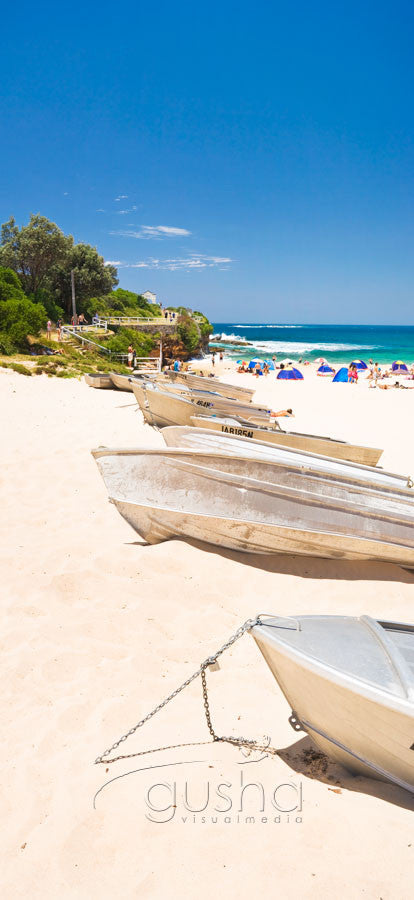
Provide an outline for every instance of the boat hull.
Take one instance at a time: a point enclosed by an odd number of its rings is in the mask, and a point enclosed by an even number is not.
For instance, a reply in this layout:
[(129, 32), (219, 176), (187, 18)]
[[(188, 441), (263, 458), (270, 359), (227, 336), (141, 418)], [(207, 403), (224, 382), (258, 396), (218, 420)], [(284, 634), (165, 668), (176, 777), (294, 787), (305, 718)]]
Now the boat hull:
[(168, 425), (191, 425), (191, 417), (202, 412), (205, 416), (228, 415), (241, 415), (253, 423), (266, 424), (270, 422), (269, 412), (257, 409), (252, 405), (248, 406), (225, 398), (217, 398), (212, 395), (206, 395), (197, 397), (189, 392), (182, 395), (155, 389), (146, 393), (148, 406), (154, 418), (154, 423), (161, 427)]
[(122, 374), (112, 373), (110, 375), (112, 382), (113, 386), (119, 390), (132, 392), (132, 386), (130, 380), (131, 376)]
[(413, 482), (410, 478), (391, 473), (379, 468), (365, 466), (345, 460), (340, 460), (330, 457), (259, 441), (249, 441), (243, 436), (213, 432), (203, 429), (184, 426), (171, 426), (162, 429), (162, 436), (167, 447), (171, 447), (221, 453), (231, 456), (242, 455), (247, 458), (275, 462), (280, 466), (307, 469), (317, 478), (319, 472), (338, 478), (349, 484), (375, 487), (380, 490), (394, 492), (404, 500), (408, 499), (414, 504)]
[(368, 684), (362, 687), (344, 674), (334, 670), (329, 674), (326, 667), (317, 660), (301, 659), (291, 648), (273, 644), (263, 634), (261, 626), (252, 629), (252, 634), (283, 693), (298, 719), (320, 750), (356, 774), (367, 775), (391, 781), (414, 793), (414, 753), (412, 749), (414, 730), (413, 704), (405, 700), (387, 697), (385, 693)]
[(240, 457), (235, 459), (222, 454), (183, 450), (121, 451), (93, 450), (111, 498), (120, 512), (142, 537), (151, 544), (177, 536), (197, 539), (217, 546), (254, 553), (287, 553), (343, 559), (378, 559), (410, 566), (414, 565), (413, 501), (411, 497), (403, 501), (393, 494), (385, 499), (382, 491), (359, 487), (321, 474), (316, 479), (309, 471)]
[(244, 424), (238, 424), (230, 425), (212, 417), (194, 416), (191, 422), (195, 426), (226, 434), (232, 434), (252, 440), (266, 441), (268, 443), (350, 461), (365, 465), (374, 466), (378, 463), (383, 451), (377, 448), (355, 445), (321, 436), (317, 436), (277, 430), (271, 428), (267, 429)]
[(213, 390), (226, 397), (246, 402), (250, 402), (255, 392), (253, 389), (229, 384), (221, 381), (216, 377), (213, 378), (194, 375), (187, 373), (168, 373), (173, 382), (181, 382), (195, 389), (206, 390)]
[(106, 373), (92, 373), (84, 375), (84, 379), (86, 384), (92, 387), (100, 389), (112, 389), (113, 385), (112, 380), (110, 375)]

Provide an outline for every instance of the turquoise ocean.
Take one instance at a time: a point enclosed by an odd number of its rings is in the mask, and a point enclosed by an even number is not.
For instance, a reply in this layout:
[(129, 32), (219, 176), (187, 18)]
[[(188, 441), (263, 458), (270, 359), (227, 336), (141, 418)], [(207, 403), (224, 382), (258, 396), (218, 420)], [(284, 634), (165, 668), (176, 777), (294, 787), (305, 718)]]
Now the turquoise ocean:
[(279, 360), (288, 357), (294, 360), (305, 359), (312, 361), (321, 356), (332, 362), (348, 363), (355, 359), (371, 360), (381, 363), (389, 363), (395, 360), (402, 360), (408, 363), (414, 363), (414, 326), (340, 325), (308, 324), (258, 324), (234, 322), (232, 323), (213, 323), (215, 335), (220, 334), (223, 341), (242, 339), (248, 341), (252, 346), (241, 348), (236, 348), (227, 343), (225, 353), (236, 359), (249, 360), (256, 356), (266, 358), (275, 355)]

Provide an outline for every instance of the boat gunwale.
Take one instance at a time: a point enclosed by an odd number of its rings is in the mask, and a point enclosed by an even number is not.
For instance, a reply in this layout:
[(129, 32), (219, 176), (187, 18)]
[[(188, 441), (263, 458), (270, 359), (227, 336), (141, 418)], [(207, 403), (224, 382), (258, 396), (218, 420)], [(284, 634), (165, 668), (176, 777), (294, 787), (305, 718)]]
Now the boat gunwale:
[[(373, 451), (379, 453), (380, 457), (383, 453), (383, 449), (367, 445), (352, 444), (351, 442), (327, 436), (310, 433), (305, 433), (283, 429), (279, 424), (278, 428), (255, 425), (256, 430), (263, 430), (267, 433), (280, 433), (287, 436), (308, 438), (330, 442), (345, 447), (351, 447), (360, 450), (364, 450)], [(251, 427), (251, 423), (240, 418), (237, 424)], [(215, 418), (215, 417), (203, 416), (192, 417), (208, 421)], [(223, 418), (217, 416), (216, 421), (223, 421)], [(259, 440), (255, 438), (252, 440)]]
[[(408, 483), (410, 476), (403, 475), (385, 470), (383, 468), (336, 457), (331, 457), (326, 454), (317, 453), (313, 451), (281, 445), (281, 449), (294, 455), (301, 455), (305, 454), (313, 459), (325, 459), (333, 463), (351, 468), (355, 468), (362, 469), (373, 474), (379, 474), (399, 479), (403, 482), (406, 482), (406, 486), (401, 488), (401, 490), (407, 490), (409, 494), (412, 490)], [(273, 448), (271, 442), (265, 441), (261, 441), (255, 438), (247, 438), (243, 435), (235, 435), (231, 433), (221, 432), (216, 432), (212, 429), (198, 428), (197, 426), (179, 425), (164, 426), (162, 427), (187, 429), (199, 432), (203, 436), (210, 431), (220, 436), (224, 436), (224, 439), (235, 440), (239, 442), (246, 442), (247, 446), (253, 445), (265, 448), (268, 451)], [(275, 448), (279, 449), (276, 443)], [(208, 419), (213, 417), (205, 417)]]
[[(166, 447), (166, 448), (98, 448), (90, 450), (96, 460), (106, 455), (111, 456), (154, 455), (170, 457), (177, 455), (182, 456), (183, 460), (191, 456), (209, 456), (215, 459), (238, 460), (262, 463), (274, 467), (278, 466), (287, 469), (300, 469), (301, 472), (315, 476), (310, 467), (276, 460), (261, 459), (251, 460), (242, 454), (230, 454), (214, 450), (210, 451), (198, 449)], [(321, 472), (317, 474), (320, 479), (335, 480), (341, 479), (346, 483), (351, 482), (360, 484), (363, 489), (370, 490), (371, 494), (386, 492), (396, 494), (402, 494), (404, 498), (413, 500), (414, 496), (411, 488), (385, 487), (375, 481), (375, 485), (380, 489), (375, 491), (373, 487), (363, 481), (361, 483), (358, 479), (327, 472)], [(167, 427), (186, 427), (184, 426), (163, 426)], [(338, 462), (334, 458), (332, 462)], [(248, 478), (251, 476), (242, 476)], [(258, 479), (251, 479), (257, 481)]]

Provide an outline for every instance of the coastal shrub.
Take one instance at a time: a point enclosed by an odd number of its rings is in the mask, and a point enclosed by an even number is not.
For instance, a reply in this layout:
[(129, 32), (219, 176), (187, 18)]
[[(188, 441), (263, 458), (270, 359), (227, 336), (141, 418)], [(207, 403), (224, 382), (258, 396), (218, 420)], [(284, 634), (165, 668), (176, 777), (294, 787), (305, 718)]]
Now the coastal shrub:
[(42, 304), (33, 302), (23, 295), (17, 298), (10, 299), (0, 302), (0, 344), (3, 348), (3, 352), (8, 353), (28, 347), (28, 335), (38, 336), (45, 327), (47, 319), (46, 311)]
[(187, 352), (192, 353), (198, 345), (200, 338), (200, 332), (196, 322), (188, 316), (186, 317), (182, 316), (178, 322), (177, 327), (177, 333)]
[(1, 365), (4, 368), (8, 368), (19, 374), (27, 376), (31, 376), (33, 371), (22, 364), (16, 363), (8, 363), (2, 362)]
[(98, 295), (87, 301), (85, 308), (86, 314), (92, 318), (96, 312), (101, 315), (114, 316), (130, 316), (157, 317), (162, 315), (160, 308), (157, 304), (151, 304), (141, 295), (135, 293), (121, 288), (118, 288), (105, 295)]
[(155, 336), (147, 334), (128, 328), (120, 328), (117, 334), (104, 341), (106, 347), (115, 353), (126, 353), (129, 345), (132, 345), (138, 356), (149, 356), (155, 345)]

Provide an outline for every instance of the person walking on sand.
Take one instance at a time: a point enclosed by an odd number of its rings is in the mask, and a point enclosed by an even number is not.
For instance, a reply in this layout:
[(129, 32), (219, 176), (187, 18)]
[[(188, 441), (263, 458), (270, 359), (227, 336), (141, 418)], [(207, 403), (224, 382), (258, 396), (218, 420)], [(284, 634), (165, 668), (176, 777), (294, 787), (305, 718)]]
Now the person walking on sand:
[(47, 336), (50, 341), (51, 339), (52, 323), (50, 319), (47, 322)]
[(131, 369), (132, 368), (133, 360), (133, 353), (134, 351), (132, 345), (129, 345), (128, 348), (128, 365)]
[(219, 361), (222, 362), (224, 357), (223, 356), (223, 352), (221, 351), (220, 350)]
[(213, 368), (215, 365), (215, 352), (213, 352), (212, 356), (212, 360), (211, 360)]

